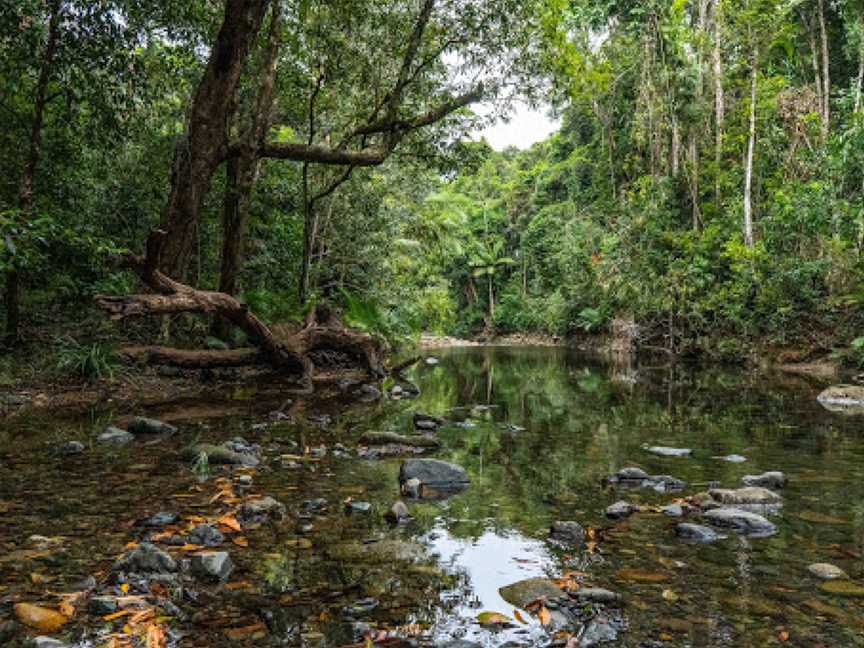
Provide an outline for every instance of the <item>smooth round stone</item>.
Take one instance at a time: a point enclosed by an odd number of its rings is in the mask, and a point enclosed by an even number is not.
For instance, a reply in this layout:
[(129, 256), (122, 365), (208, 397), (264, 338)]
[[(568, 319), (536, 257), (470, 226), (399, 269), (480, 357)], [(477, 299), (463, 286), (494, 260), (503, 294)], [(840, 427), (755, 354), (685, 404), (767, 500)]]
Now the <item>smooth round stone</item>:
[(807, 568), (810, 574), (818, 578), (825, 580), (835, 580), (839, 579), (846, 580), (850, 577), (841, 569), (831, 564), (825, 563), (815, 563), (808, 566)]

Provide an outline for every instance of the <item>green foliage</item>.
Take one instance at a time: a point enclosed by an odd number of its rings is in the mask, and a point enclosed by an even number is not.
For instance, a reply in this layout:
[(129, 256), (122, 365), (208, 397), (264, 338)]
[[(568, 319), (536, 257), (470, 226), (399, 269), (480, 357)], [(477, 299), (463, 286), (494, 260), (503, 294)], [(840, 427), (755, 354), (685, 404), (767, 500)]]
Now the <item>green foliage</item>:
[(112, 380), (118, 367), (118, 362), (110, 348), (98, 343), (82, 343), (68, 336), (58, 338), (55, 342), (56, 354), (55, 371), (60, 377), (82, 379), (89, 382), (97, 382), (104, 379)]

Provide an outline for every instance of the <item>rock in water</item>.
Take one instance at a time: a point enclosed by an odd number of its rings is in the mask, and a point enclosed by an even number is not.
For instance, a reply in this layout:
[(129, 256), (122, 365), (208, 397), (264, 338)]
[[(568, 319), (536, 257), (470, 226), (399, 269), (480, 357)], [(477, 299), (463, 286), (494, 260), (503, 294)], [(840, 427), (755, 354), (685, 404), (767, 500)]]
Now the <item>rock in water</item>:
[(691, 523), (679, 523), (675, 529), (675, 534), (681, 539), (693, 542), (702, 543), (710, 543), (726, 537), (719, 534), (709, 527)]
[(837, 411), (841, 412), (859, 410), (864, 408), (864, 386), (852, 385), (835, 385), (829, 387), (821, 392), (817, 398), (818, 402), (831, 411)]
[(628, 517), (634, 513), (640, 511), (639, 507), (625, 501), (621, 500), (609, 506), (605, 510), (605, 516), (611, 519), (622, 519)]
[(735, 454), (729, 454), (731, 455), (712, 457), (715, 459), (732, 463), (739, 463), (746, 462), (747, 458), (741, 455)]
[(71, 648), (71, 646), (51, 637), (43, 636), (38, 636), (33, 638), (32, 642), (33, 648)]
[(649, 478), (649, 475), (642, 469), (635, 467), (627, 467), (618, 471), (615, 475), (618, 481), (643, 481)]
[(683, 507), (679, 504), (669, 504), (661, 507), (661, 511), (666, 515), (670, 517), (681, 517), (684, 515), (684, 511)]
[(186, 539), (189, 544), (199, 545), (209, 547), (214, 547), (219, 546), (224, 543), (225, 539), (223, 534), (214, 526), (209, 524), (199, 524), (189, 532)]
[(423, 489), (430, 488), (434, 490), (453, 491), (464, 489), (470, 484), (470, 479), (462, 467), (445, 461), (434, 459), (408, 459), (401, 464), (399, 479), (401, 485), (412, 479), (417, 479)]
[(114, 566), (113, 570), (131, 573), (158, 573), (162, 574), (177, 572), (177, 564), (171, 556), (151, 543), (142, 543), (123, 556)]
[(346, 514), (365, 514), (371, 512), (373, 506), (368, 502), (353, 500), (345, 504), (345, 510)]
[(144, 526), (157, 528), (162, 527), (176, 523), (180, 519), (178, 514), (174, 512), (164, 511), (160, 511), (145, 520), (143, 524)]
[(501, 588), (497, 591), (503, 600), (517, 608), (524, 608), (537, 599), (552, 599), (561, 596), (563, 592), (552, 580), (545, 578), (540, 577), (525, 579)]
[(368, 432), (363, 434), (359, 440), (360, 445), (375, 446), (392, 444), (413, 447), (428, 448), (432, 449), (440, 447), (440, 441), (433, 437), (422, 435), (401, 435), (397, 433), (384, 431), (386, 432)]
[(224, 581), (229, 577), (234, 568), (230, 555), (226, 552), (205, 552), (199, 554), (193, 555), (190, 564), (191, 572), (200, 579), (214, 581)]
[(770, 471), (757, 475), (746, 475), (742, 478), (742, 482), (747, 486), (755, 486), (779, 489), (784, 487), (786, 483), (786, 478), (784, 473), (780, 471)]
[(849, 578), (845, 571), (831, 564), (825, 563), (815, 563), (808, 566), (808, 571), (815, 577), (825, 580), (838, 580), (836, 579), (848, 580)]
[(70, 441), (59, 445), (52, 449), (52, 454), (58, 456), (70, 456), (80, 454), (84, 451), (85, 447), (84, 444), (76, 440), (74, 441)]
[(110, 445), (119, 446), (126, 445), (134, 441), (134, 435), (125, 430), (110, 426), (105, 429), (105, 431), (97, 437), (97, 442), (104, 445)]
[(385, 517), (388, 521), (395, 524), (407, 519), (411, 516), (408, 508), (402, 500), (397, 500), (391, 507)]
[(144, 417), (134, 417), (127, 427), (128, 431), (134, 435), (160, 434), (165, 435), (174, 435), (177, 431), (176, 427), (158, 420)]
[(761, 515), (735, 508), (728, 508), (724, 507), (703, 512), (703, 516), (709, 523), (719, 527), (731, 529), (737, 533), (753, 537), (767, 537), (777, 533), (777, 527)]
[(646, 451), (660, 456), (673, 457), (684, 457), (692, 455), (692, 450), (688, 448), (678, 448), (662, 446), (651, 446), (645, 448)]
[(604, 643), (617, 641), (618, 637), (618, 631), (616, 627), (606, 619), (600, 617), (596, 617), (587, 624), (578, 645), (586, 648), (598, 645)]
[(210, 464), (240, 465), (254, 467), (258, 465), (259, 459), (253, 455), (241, 453), (224, 446), (218, 446), (210, 444), (198, 444), (186, 450), (184, 454), (191, 460), (195, 460), (202, 454), (206, 455)]
[(578, 601), (582, 601), (609, 604), (618, 602), (622, 600), (622, 595), (603, 588), (595, 587), (584, 587), (569, 593), (570, 597)]
[(286, 507), (281, 503), (269, 496), (244, 502), (239, 508), (237, 517), (241, 522), (252, 523), (259, 523), (269, 519), (272, 520), (279, 520), (283, 519), (286, 513)]
[(445, 424), (445, 420), (443, 418), (419, 412), (414, 412), (413, 419), (414, 425), (419, 429), (433, 430)]
[(549, 535), (551, 539), (559, 542), (579, 546), (583, 546), (585, 539), (585, 532), (582, 526), (578, 522), (572, 521), (556, 521), (551, 526)]
[(768, 489), (758, 486), (750, 486), (738, 489), (713, 489), (709, 490), (709, 496), (716, 502), (728, 505), (776, 505), (782, 503), (783, 500), (781, 496)]
[(91, 598), (88, 605), (88, 609), (90, 613), (99, 616), (103, 616), (117, 611), (118, 605), (117, 598), (110, 596), (96, 596)]

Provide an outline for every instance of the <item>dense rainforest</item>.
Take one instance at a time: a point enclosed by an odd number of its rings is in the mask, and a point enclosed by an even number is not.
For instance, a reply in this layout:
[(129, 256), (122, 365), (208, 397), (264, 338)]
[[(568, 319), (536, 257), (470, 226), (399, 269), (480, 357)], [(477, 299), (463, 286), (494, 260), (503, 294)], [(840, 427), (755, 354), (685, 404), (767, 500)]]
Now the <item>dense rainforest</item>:
[[(0, 238), (7, 370), (15, 353), (49, 352), (53, 364), (93, 371), (110, 363), (119, 341), (143, 344), (136, 357), (188, 365), (240, 363), (261, 356), (297, 370), (306, 340), (288, 350), (278, 337), (325, 304), (349, 323), (397, 343), (425, 332), (471, 337), (519, 332), (563, 336), (625, 330), (636, 345), (673, 352), (740, 358), (755, 344), (839, 353), (854, 363), (858, 359), (864, 225), (864, 122), (861, 97), (864, 68), (864, 10), (853, 0), (734, 0), (399, 2), (208, 2), (17, 0), (0, 9), (0, 167)], [(520, 103), (543, 107), (560, 119), (560, 131), (525, 150), (493, 150), (478, 135), (486, 123), (509, 117)], [(204, 347), (215, 354), (208, 361), (180, 350)]]

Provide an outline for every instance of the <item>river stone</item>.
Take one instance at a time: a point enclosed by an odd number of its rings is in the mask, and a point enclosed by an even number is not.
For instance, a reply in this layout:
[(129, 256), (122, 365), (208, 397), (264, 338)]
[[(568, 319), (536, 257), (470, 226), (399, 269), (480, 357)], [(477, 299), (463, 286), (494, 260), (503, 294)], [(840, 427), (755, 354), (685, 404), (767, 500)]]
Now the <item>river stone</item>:
[(725, 537), (715, 531), (709, 527), (697, 524), (689, 523), (679, 523), (675, 528), (675, 534), (680, 538), (684, 540), (700, 543), (710, 543), (716, 541)]
[(410, 514), (408, 507), (401, 500), (397, 500), (391, 507), (387, 514), (385, 515), (386, 519), (392, 523), (398, 523), (409, 518)]
[(760, 486), (749, 486), (739, 489), (709, 489), (709, 495), (712, 500), (727, 505), (766, 505), (783, 503), (782, 497), (772, 491)]
[(112, 445), (119, 446), (126, 445), (134, 441), (134, 435), (125, 430), (110, 426), (106, 428), (104, 432), (97, 437), (97, 442), (104, 445)]
[(118, 605), (116, 598), (109, 596), (97, 596), (91, 598), (88, 604), (88, 609), (90, 613), (99, 616), (103, 616), (117, 611)]
[(222, 545), (225, 540), (224, 535), (214, 526), (210, 524), (199, 524), (190, 531), (186, 538), (189, 544), (199, 545), (209, 547), (214, 547)]
[(687, 448), (678, 448), (662, 446), (651, 446), (645, 448), (646, 451), (660, 456), (671, 457), (683, 457), (692, 455), (692, 450)]
[(347, 616), (355, 618), (365, 616), (374, 611), (379, 605), (379, 600), (370, 597), (357, 601), (350, 605), (343, 608), (342, 612)]
[(345, 508), (346, 514), (366, 514), (371, 512), (372, 506), (369, 502), (352, 500), (352, 501), (346, 503)]
[(725, 461), (731, 463), (739, 463), (746, 462), (747, 458), (741, 455), (735, 454), (729, 454), (731, 455), (713, 457), (718, 460)]
[(585, 532), (582, 526), (578, 522), (572, 521), (556, 521), (551, 526), (549, 535), (551, 539), (564, 543), (580, 546), (585, 543)]
[(837, 579), (848, 580), (849, 576), (840, 568), (828, 563), (815, 563), (808, 566), (807, 568), (811, 575), (824, 580), (833, 580)]
[(515, 607), (524, 609), (533, 601), (540, 599), (552, 599), (562, 595), (562, 589), (551, 580), (546, 578), (539, 577), (522, 580), (501, 588), (498, 591), (502, 599)]
[(178, 513), (167, 511), (160, 511), (145, 520), (143, 524), (144, 526), (157, 528), (167, 526), (175, 523), (180, 519)]
[(359, 440), (360, 445), (375, 446), (393, 444), (412, 447), (427, 448), (434, 449), (440, 447), (441, 444), (439, 440), (433, 437), (421, 435), (401, 435), (394, 432), (387, 431), (383, 432), (368, 432), (362, 435)]
[(413, 415), (413, 420), (415, 427), (427, 429), (435, 429), (445, 424), (444, 418), (420, 412), (415, 412)]
[(122, 571), (132, 573), (148, 573), (165, 574), (177, 571), (177, 564), (172, 557), (151, 543), (142, 543), (123, 556), (114, 566), (114, 571)]
[(405, 481), (401, 486), (401, 490), (406, 497), (417, 499), (421, 497), (421, 492), (422, 484), (418, 478), (412, 478)]
[(746, 475), (742, 478), (742, 482), (747, 486), (755, 486), (779, 489), (784, 487), (786, 483), (786, 478), (784, 473), (780, 471), (770, 471), (757, 475)]
[(177, 427), (158, 420), (144, 417), (134, 417), (127, 427), (128, 431), (134, 435), (160, 434), (165, 435), (171, 435), (177, 432)]
[(864, 407), (864, 386), (852, 385), (835, 385), (827, 388), (818, 395), (817, 400), (829, 410), (841, 410), (861, 408)]
[(642, 469), (635, 467), (627, 467), (618, 471), (615, 475), (619, 481), (643, 481), (649, 478), (649, 475)]
[(390, 539), (373, 542), (351, 542), (338, 544), (330, 547), (327, 551), (332, 559), (348, 563), (355, 562), (361, 563), (384, 564), (396, 562), (416, 562), (425, 558), (425, 552), (422, 546), (414, 542)]
[(661, 507), (661, 511), (666, 515), (670, 517), (681, 517), (684, 515), (684, 511), (683, 507), (679, 504), (669, 504)]
[(228, 553), (224, 552), (206, 552), (198, 554), (192, 556), (190, 566), (192, 574), (202, 580), (223, 581), (229, 577), (234, 568), (233, 562)]
[(660, 493), (673, 492), (683, 490), (688, 485), (684, 481), (668, 475), (654, 475), (642, 482), (642, 487), (649, 487)]
[(209, 464), (240, 465), (254, 467), (259, 464), (259, 459), (251, 454), (244, 454), (223, 446), (219, 446), (211, 444), (198, 444), (188, 449), (185, 453), (187, 457), (193, 460), (202, 454), (206, 454)]
[(611, 519), (622, 519), (628, 517), (634, 513), (640, 511), (639, 507), (628, 502), (621, 500), (609, 506), (605, 510), (605, 516)]
[(369, 384), (363, 384), (353, 392), (353, 395), (358, 398), (361, 402), (367, 403), (376, 401), (381, 399), (383, 395), (379, 389), (373, 385)]
[(74, 440), (59, 445), (53, 448), (52, 453), (57, 456), (70, 456), (80, 454), (85, 450), (85, 446), (81, 441)]
[(38, 636), (33, 638), (30, 645), (34, 648), (71, 648), (70, 644), (68, 644), (54, 638), (45, 636)]
[(615, 603), (622, 599), (621, 595), (606, 589), (597, 587), (581, 588), (570, 593), (570, 597), (577, 600), (601, 603)]
[(434, 459), (408, 459), (401, 464), (399, 480), (402, 485), (411, 479), (418, 479), (423, 487), (430, 487), (434, 489), (453, 490), (463, 489), (470, 484), (470, 479), (462, 467), (445, 461)]
[(704, 512), (703, 517), (710, 523), (716, 526), (730, 529), (738, 533), (754, 537), (767, 537), (777, 533), (777, 527), (761, 515), (735, 508), (725, 507)]
[(604, 618), (598, 617), (589, 622), (585, 628), (578, 645), (586, 648), (604, 643), (616, 641), (618, 638), (618, 631), (614, 625)]
[(269, 496), (264, 497), (247, 501), (240, 505), (237, 516), (241, 522), (250, 523), (259, 523), (269, 519), (276, 520), (280, 520), (284, 518), (286, 513), (286, 509), (285, 505)]

